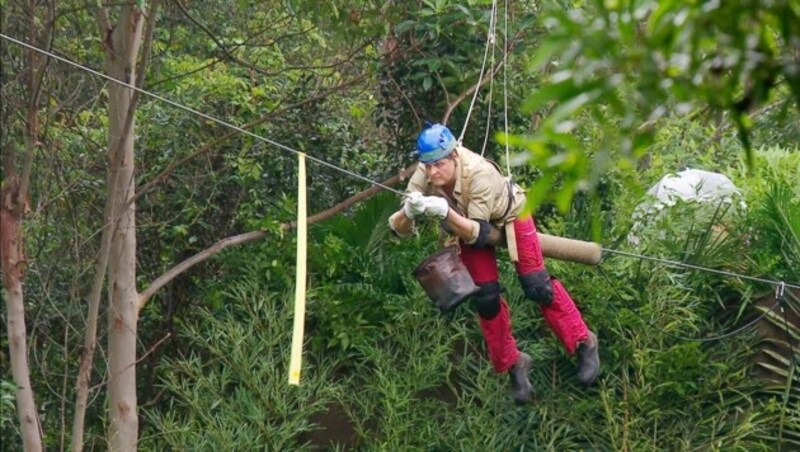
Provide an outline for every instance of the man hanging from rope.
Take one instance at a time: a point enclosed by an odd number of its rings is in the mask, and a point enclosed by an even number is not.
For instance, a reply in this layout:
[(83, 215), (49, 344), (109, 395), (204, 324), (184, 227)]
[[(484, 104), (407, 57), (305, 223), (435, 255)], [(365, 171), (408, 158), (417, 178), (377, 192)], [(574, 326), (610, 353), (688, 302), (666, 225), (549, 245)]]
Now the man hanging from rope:
[(390, 228), (400, 237), (410, 235), (416, 219), (428, 217), (441, 219), (442, 228), (457, 239), (461, 258), (479, 290), (472, 298), (492, 364), (497, 373), (509, 372), (514, 402), (527, 403), (533, 392), (528, 376), (532, 361), (530, 356), (519, 351), (512, 333), (508, 304), (501, 294), (495, 247), (503, 243), (507, 245), (526, 298), (537, 302), (546, 322), (571, 355), (577, 353), (578, 382), (587, 386), (594, 382), (599, 372), (598, 342), (595, 334), (588, 329), (577, 307), (559, 280), (551, 276), (545, 268), (533, 218), (529, 215), (518, 217), (525, 203), (525, 194), (522, 188), (506, 179), (494, 163), (460, 145), (447, 127), (436, 124), (425, 127), (417, 139), (417, 150), (420, 164), (409, 182), (402, 208), (390, 217)]

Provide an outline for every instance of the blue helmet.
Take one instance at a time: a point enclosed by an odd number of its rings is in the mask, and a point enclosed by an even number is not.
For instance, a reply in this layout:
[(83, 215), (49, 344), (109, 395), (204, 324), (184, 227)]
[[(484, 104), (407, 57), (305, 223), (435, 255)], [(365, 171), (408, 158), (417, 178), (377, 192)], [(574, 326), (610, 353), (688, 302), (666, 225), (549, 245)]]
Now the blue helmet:
[(432, 163), (448, 156), (456, 146), (456, 139), (450, 130), (443, 125), (437, 123), (432, 125), (428, 124), (419, 135), (417, 141), (417, 149), (420, 162), (425, 164)]

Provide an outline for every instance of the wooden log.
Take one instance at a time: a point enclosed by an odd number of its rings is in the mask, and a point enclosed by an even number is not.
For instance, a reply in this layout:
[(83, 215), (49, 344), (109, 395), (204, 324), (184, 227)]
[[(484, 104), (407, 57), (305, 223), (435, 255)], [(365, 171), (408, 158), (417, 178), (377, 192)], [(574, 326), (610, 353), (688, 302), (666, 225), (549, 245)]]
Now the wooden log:
[(592, 265), (596, 265), (601, 261), (602, 255), (602, 248), (598, 243), (565, 238), (541, 233), (537, 233), (542, 250), (542, 253), (545, 257), (555, 259)]

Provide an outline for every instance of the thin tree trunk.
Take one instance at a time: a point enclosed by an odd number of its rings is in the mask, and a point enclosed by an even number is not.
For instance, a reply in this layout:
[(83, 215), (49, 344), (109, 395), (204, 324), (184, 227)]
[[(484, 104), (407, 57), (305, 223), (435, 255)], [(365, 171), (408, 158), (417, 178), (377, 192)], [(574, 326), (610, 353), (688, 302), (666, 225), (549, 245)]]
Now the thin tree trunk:
[(91, 372), (96, 342), (98, 312), (106, 272), (108, 265), (112, 235), (116, 225), (111, 221), (114, 217), (112, 210), (112, 200), (114, 196), (113, 190), (116, 185), (116, 173), (111, 173), (108, 178), (109, 191), (104, 210), (104, 223), (98, 260), (95, 266), (95, 274), (88, 302), (88, 312), (86, 326), (84, 333), (84, 342), (76, 385), (76, 398), (72, 429), (71, 448), (74, 452), (80, 452), (83, 447), (83, 440), (85, 420), (85, 414), (87, 407)]
[[(100, 254), (95, 269), (95, 274), (88, 302), (88, 311), (83, 350), (76, 385), (76, 403), (72, 434), (72, 450), (78, 452), (82, 451), (86, 411), (88, 400), (90, 379), (96, 343), (98, 312), (111, 250), (112, 238), (119, 226), (117, 219), (122, 208), (115, 203), (118, 196), (117, 189), (122, 183), (118, 169), (125, 154), (119, 148), (125, 148), (132, 138), (135, 114), (139, 93), (134, 91), (129, 101), (120, 136), (127, 138), (114, 143), (110, 142), (110, 146), (117, 145), (118, 149), (111, 148), (109, 152), (111, 158), (107, 183), (109, 188), (104, 211)], [(143, 49), (145, 55), (135, 78), (136, 86), (141, 87), (147, 65), (149, 50), (152, 43), (155, 14), (160, 2), (155, 0), (149, 11), (150, 16)], [(99, 19), (101, 30), (104, 34), (108, 25), (105, 12), (101, 12)], [(132, 194), (127, 200), (124, 208), (136, 201)]]
[[(18, 206), (20, 182), (12, 164), (5, 167), (6, 174), (2, 184), (0, 207), (0, 262), (2, 266), (7, 316), (7, 325), (11, 370), (16, 389), (17, 408), (24, 448), (27, 451), (42, 451), (41, 429), (31, 386), (27, 351), (26, 330), (22, 281), (25, 262), (21, 221), (24, 206)], [(8, 150), (5, 159), (13, 161), (12, 154), (14, 150)]]
[[(3, 274), (3, 287), (5, 294), (10, 361), (13, 379), (16, 386), (16, 401), (23, 446), (26, 451), (39, 451), (43, 449), (41, 424), (39, 420), (30, 378), (30, 370), (27, 353), (27, 335), (22, 281), (26, 264), (22, 221), (28, 210), (28, 189), (33, 159), (39, 136), (39, 112), (38, 107), (46, 60), (31, 49), (27, 55), (27, 67), (26, 86), (27, 96), (25, 133), (24, 134), (25, 150), (21, 175), (17, 173), (15, 149), (8, 147), (3, 150), (4, 174), (0, 191), (0, 264)], [(39, 39), (39, 27), (35, 16), (36, 4), (31, 0), (27, 3), (28, 29), (28, 40), (35, 44)], [(48, 43), (52, 24), (52, 8), (48, 8), (47, 29), (42, 30), (43, 41)]]
[[(108, 269), (109, 297), (110, 307), (108, 311), (109, 332), (108, 337), (109, 382), (108, 386), (109, 414), (109, 423), (108, 439), (111, 450), (128, 451), (137, 449), (138, 431), (136, 381), (136, 347), (138, 312), (138, 295), (136, 289), (136, 237), (135, 204), (127, 202), (134, 196), (134, 151), (133, 134), (135, 121), (127, 131), (125, 125), (134, 91), (113, 83), (109, 88), (109, 152), (120, 155), (110, 155), (110, 162), (119, 165), (109, 170), (117, 176), (110, 178), (109, 194), (113, 195), (111, 213), (120, 219), (111, 239)], [(134, 5), (122, 6), (119, 21), (110, 36), (108, 55), (108, 71), (110, 76), (132, 85), (136, 83), (135, 64), (142, 38), (142, 12)]]

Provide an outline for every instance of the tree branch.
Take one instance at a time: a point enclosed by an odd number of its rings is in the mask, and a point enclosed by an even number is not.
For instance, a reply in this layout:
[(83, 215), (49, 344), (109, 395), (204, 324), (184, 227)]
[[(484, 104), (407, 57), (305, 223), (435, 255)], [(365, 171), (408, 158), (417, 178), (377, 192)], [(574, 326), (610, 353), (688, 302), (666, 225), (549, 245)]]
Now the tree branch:
[[(172, 337), (172, 333), (167, 331), (167, 334), (159, 340), (152, 346), (140, 357), (121, 370), (125, 371), (129, 368), (137, 365), (145, 359), (157, 349), (163, 343), (168, 339)], [(110, 375), (106, 380), (99, 383), (88, 389), (91, 391), (93, 391), (112, 382), (117, 375)]]
[[(176, 265), (158, 277), (144, 290), (140, 293), (138, 306), (140, 311), (155, 293), (175, 278), (195, 265), (203, 262), (227, 248), (252, 242), (267, 237), (268, 231), (252, 231), (222, 239), (210, 247), (192, 256)], [(354, 195), (326, 210), (308, 218), (307, 223), (312, 224), (323, 221), (332, 217), (357, 203), (367, 200), (377, 193), (383, 190), (382, 186), (375, 185)], [(488, 74), (480, 81), (459, 95), (449, 103), (442, 118), (442, 123), (446, 123), (453, 110), (470, 95), (493, 77), (502, 66), (502, 61)], [(382, 182), (383, 186), (390, 187), (410, 177), (416, 169), (419, 164), (413, 163), (394, 176)], [(296, 227), (292, 221), (280, 225), (282, 230), (288, 230)], [(193, 156), (198, 154), (198, 150)]]
[[(27, 199), (35, 148), (39, 143), (38, 105), (40, 100), (43, 82), (49, 60), (47, 55), (41, 56), (37, 55), (31, 50), (31, 65), (30, 85), (31, 95), (29, 107), (29, 118), (28, 127), (31, 128), (29, 135), (34, 141), (27, 147), (20, 178), (20, 185), (18, 206), (24, 208)], [(45, 36), (42, 41), (47, 43), (47, 47), (51, 48), (53, 33), (54, 4), (52, 2), (47, 9)], [(30, 43), (36, 43), (35, 34), (32, 23)], [(34, 12), (31, 10), (31, 22), (34, 22)], [(42, 57), (41, 65), (36, 63)]]
[[(232, 130), (226, 134), (203, 146), (198, 150), (171, 163), (160, 173), (140, 188), (128, 203), (136, 202), (143, 194), (148, 192), (156, 185), (161, 182), (166, 178), (178, 167), (190, 160), (207, 153), (212, 149), (240, 132)], [(366, 78), (366, 74), (363, 74), (348, 82), (343, 83), (297, 103), (278, 109), (271, 111), (264, 116), (241, 127), (244, 130), (248, 130), (258, 125), (265, 123), (270, 119), (281, 114), (286, 111), (320, 100), (334, 93), (345, 89), (358, 83)]]
[[(141, 292), (139, 300), (139, 310), (143, 308), (149, 299), (160, 289), (175, 278), (193, 266), (206, 260), (227, 248), (259, 240), (267, 236), (268, 231), (253, 231), (225, 238), (220, 240), (210, 247), (196, 254), (176, 265), (154, 280), (146, 289)], [(350, 207), (369, 198), (384, 189), (380, 186), (374, 186), (360, 192), (324, 211), (311, 216), (307, 220), (308, 224), (314, 224), (328, 219)], [(394, 176), (382, 182), (383, 186), (392, 186), (409, 177), (417, 167), (415, 163)], [(282, 230), (291, 230), (297, 225), (293, 222), (287, 222), (280, 225)]]
[[(508, 58), (501, 58), (500, 60), (490, 72), (484, 75), (482, 79), (460, 94), (448, 104), (442, 119), (442, 124), (446, 124), (455, 108), (470, 95), (487, 83), (497, 74), (502, 67), (504, 61)], [(516, 41), (521, 35), (522, 31), (518, 31), (507, 47), (505, 53), (506, 56), (511, 53), (516, 46)]]
[(387, 71), (386, 75), (389, 79), (396, 90), (396, 91), (400, 93), (408, 105), (412, 112), (417, 122), (418, 128), (421, 128), (423, 124), (420, 118), (412, 101), (406, 94), (399, 85), (393, 76)]
[(110, 39), (113, 28), (109, 15), (108, 8), (99, 1), (97, 1), (96, 6), (95, 17), (98, 24), (99, 34), (102, 42), (107, 52), (111, 52), (112, 47)]
[[(148, 89), (151, 89), (157, 85), (189, 76), (224, 61), (222, 56), (216, 56), (209, 62), (186, 72), (164, 78), (148, 83)], [(248, 43), (268, 31), (277, 27), (279, 22), (291, 16), (287, 16), (277, 20), (268, 26), (247, 37), (241, 42), (231, 46), (229, 49), (232, 52), (242, 47), (251, 46)], [(274, 39), (269, 43), (261, 45), (261, 47), (266, 47), (274, 45), (285, 38), (300, 34), (306, 33), (304, 32), (286, 34)]]
[(331, 69), (339, 66), (351, 60), (355, 55), (369, 44), (370, 40), (363, 43), (351, 52), (347, 57), (340, 61), (323, 65), (295, 66), (281, 69), (275, 72), (270, 72), (256, 65), (243, 60), (233, 54), (223, 42), (210, 30), (191, 15), (186, 8), (181, 0), (172, 0), (174, 2), (189, 21), (193, 23), (203, 31), (225, 54), (230, 60), (266, 76), (276, 76), (291, 70), (301, 70), (303, 71), (315, 69)]

